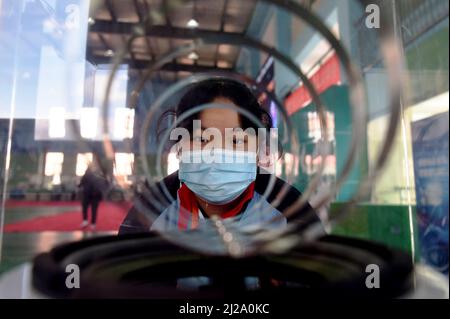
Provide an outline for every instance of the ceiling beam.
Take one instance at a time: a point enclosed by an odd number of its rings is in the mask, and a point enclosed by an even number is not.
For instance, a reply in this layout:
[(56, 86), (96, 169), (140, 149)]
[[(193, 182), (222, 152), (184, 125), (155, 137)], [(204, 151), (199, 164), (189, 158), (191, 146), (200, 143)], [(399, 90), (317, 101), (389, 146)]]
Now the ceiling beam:
[[(169, 62), (171, 63), (167, 63), (162, 67), (159, 70), (175, 72), (184, 72), (197, 73), (201, 72), (222, 71), (232, 71), (232, 68), (219, 68), (212, 66), (192, 65), (188, 64), (184, 64)], [(128, 64), (131, 69), (135, 69), (139, 70), (147, 68), (147, 67), (151, 61), (147, 60), (143, 60), (135, 59), (137, 60), (128, 59), (124, 59), (122, 64)], [(87, 58), (91, 63), (98, 64), (111, 64), (111, 58), (90, 53)]]
[(111, 1), (112, 0), (105, 0), (105, 4), (109, 14), (112, 20), (117, 21), (117, 16), (115, 11), (114, 6)]
[[(195, 28), (195, 29), (186, 28), (170, 27), (162, 25), (155, 25), (150, 27), (146, 28), (145, 32), (146, 36), (167, 38), (184, 39), (192, 39), (201, 37), (208, 39), (222, 39), (237, 36), (242, 36), (242, 33), (226, 32)], [(89, 28), (90, 32), (110, 34), (132, 34), (136, 28), (140, 28), (143, 26), (138, 23), (133, 23), (117, 22), (102, 20), (98, 20)]]
[[(143, 13), (142, 15), (142, 10), (138, 2), (138, 0), (133, 0), (135, 10), (137, 15), (138, 15), (140, 23), (143, 23), (145, 19)], [(152, 59), (156, 58), (154, 53), (155, 51), (152, 46), (147, 36), (145, 39), (145, 44), (146, 42), (147, 49), (150, 54)], [(144, 7), (145, 12), (149, 13), (149, 10), (147, 2), (146, 1), (143, 3), (145, 8)]]
[[(224, 2), (222, 10), (220, 25), (220, 30), (221, 32), (225, 32), (225, 25), (227, 14), (228, 4), (228, 0), (224, 0)], [(215, 66), (219, 65), (218, 64), (218, 62), (219, 50), (220, 44), (216, 44), (216, 47), (214, 59)]]
[[(172, 29), (172, 23), (170, 19), (170, 9), (168, 1), (163, 1), (162, 5), (163, 9), (164, 19), (165, 17), (165, 22), (166, 26), (170, 29)], [(174, 45), (172, 41), (172, 38), (168, 38), (168, 40), (170, 51), (173, 51), (174, 47)], [(177, 63), (175, 58), (174, 60), (173, 58), (172, 63)], [(176, 80), (178, 80), (178, 78), (177, 74), (175, 74)]]

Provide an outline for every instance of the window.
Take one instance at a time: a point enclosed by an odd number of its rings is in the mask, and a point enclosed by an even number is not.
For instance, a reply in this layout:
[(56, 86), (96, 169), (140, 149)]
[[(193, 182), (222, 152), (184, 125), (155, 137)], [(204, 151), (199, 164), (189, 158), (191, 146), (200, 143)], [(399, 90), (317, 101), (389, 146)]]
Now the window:
[(45, 163), (45, 175), (51, 177), (53, 177), (52, 182), (53, 185), (57, 185), (61, 184), (61, 179), (62, 167), (64, 159), (64, 154), (60, 152), (49, 152), (46, 154)]
[(127, 138), (133, 138), (134, 122), (134, 109), (126, 108), (116, 108), (115, 111), (114, 134), (114, 138), (119, 140)]
[(64, 138), (65, 136), (65, 109), (61, 107), (54, 107), (49, 109), (49, 130), (48, 134), (50, 138)]
[(134, 154), (130, 153), (116, 153), (115, 156), (114, 175), (119, 176), (127, 176), (132, 175), (134, 160)]
[(91, 153), (79, 153), (78, 155), (77, 153), (76, 171), (76, 175), (79, 176), (83, 176), (89, 165), (92, 162), (93, 158), (93, 154)]
[(83, 138), (86, 138), (93, 139), (97, 136), (98, 120), (98, 110), (97, 108), (89, 107), (83, 107), (82, 109), (81, 107), (80, 122), (80, 133)]

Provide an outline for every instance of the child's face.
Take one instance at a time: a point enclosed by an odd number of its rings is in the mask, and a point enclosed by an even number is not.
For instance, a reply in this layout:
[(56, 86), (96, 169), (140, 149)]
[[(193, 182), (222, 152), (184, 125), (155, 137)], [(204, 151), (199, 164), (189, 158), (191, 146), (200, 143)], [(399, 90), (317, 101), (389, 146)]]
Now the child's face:
[[(223, 108), (210, 108), (202, 111), (199, 117), (201, 124), (201, 128), (193, 131), (192, 135), (191, 147), (193, 146), (193, 142), (197, 142), (202, 148), (207, 145), (210, 147), (228, 149), (232, 149), (256, 152), (256, 134), (246, 134), (241, 123), (239, 113), (233, 109)], [(216, 103), (232, 105), (236, 106), (233, 102), (226, 98), (220, 97), (215, 99), (212, 103)], [(220, 132), (220, 134), (215, 134)]]

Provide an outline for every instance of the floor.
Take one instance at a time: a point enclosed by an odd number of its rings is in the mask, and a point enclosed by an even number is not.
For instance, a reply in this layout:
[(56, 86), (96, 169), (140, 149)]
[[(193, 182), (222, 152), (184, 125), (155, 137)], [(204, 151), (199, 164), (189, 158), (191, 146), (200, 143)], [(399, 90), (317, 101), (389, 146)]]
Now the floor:
[[(30, 261), (38, 254), (49, 250), (56, 245), (72, 241), (80, 240), (84, 238), (90, 238), (95, 236), (112, 235), (117, 232), (94, 232), (88, 231), (84, 232), (80, 230), (78, 231), (65, 232), (59, 231), (25, 232), (8, 232), (3, 234), (3, 242), (1, 246), (0, 275), (5, 272), (18, 265), (25, 262)], [(50, 216), (71, 211), (80, 206), (76, 202), (72, 205), (65, 204), (60, 206), (55, 202), (55, 205), (34, 207), (7, 207), (5, 215), (5, 225), (31, 219), (37, 217)]]
[(79, 231), (73, 232), (57, 232), (49, 231), (47, 232), (25, 233), (7, 233), (3, 234), (2, 254), (0, 264), (0, 275), (4, 272), (9, 270), (25, 262), (30, 261), (38, 254), (49, 250), (55, 246), (67, 242), (79, 240), (96, 236), (109, 235), (113, 235), (115, 232), (97, 232), (95, 233)]

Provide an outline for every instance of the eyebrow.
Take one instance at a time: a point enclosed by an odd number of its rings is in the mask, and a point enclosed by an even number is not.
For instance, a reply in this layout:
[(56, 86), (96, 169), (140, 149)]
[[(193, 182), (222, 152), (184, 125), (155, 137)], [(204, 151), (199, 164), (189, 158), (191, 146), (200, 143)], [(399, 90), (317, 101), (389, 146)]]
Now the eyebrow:
[[(232, 128), (233, 130), (240, 129), (245, 130), (241, 127), (236, 127)], [(205, 130), (209, 128), (204, 128), (206, 127), (201, 126), (201, 130)]]

